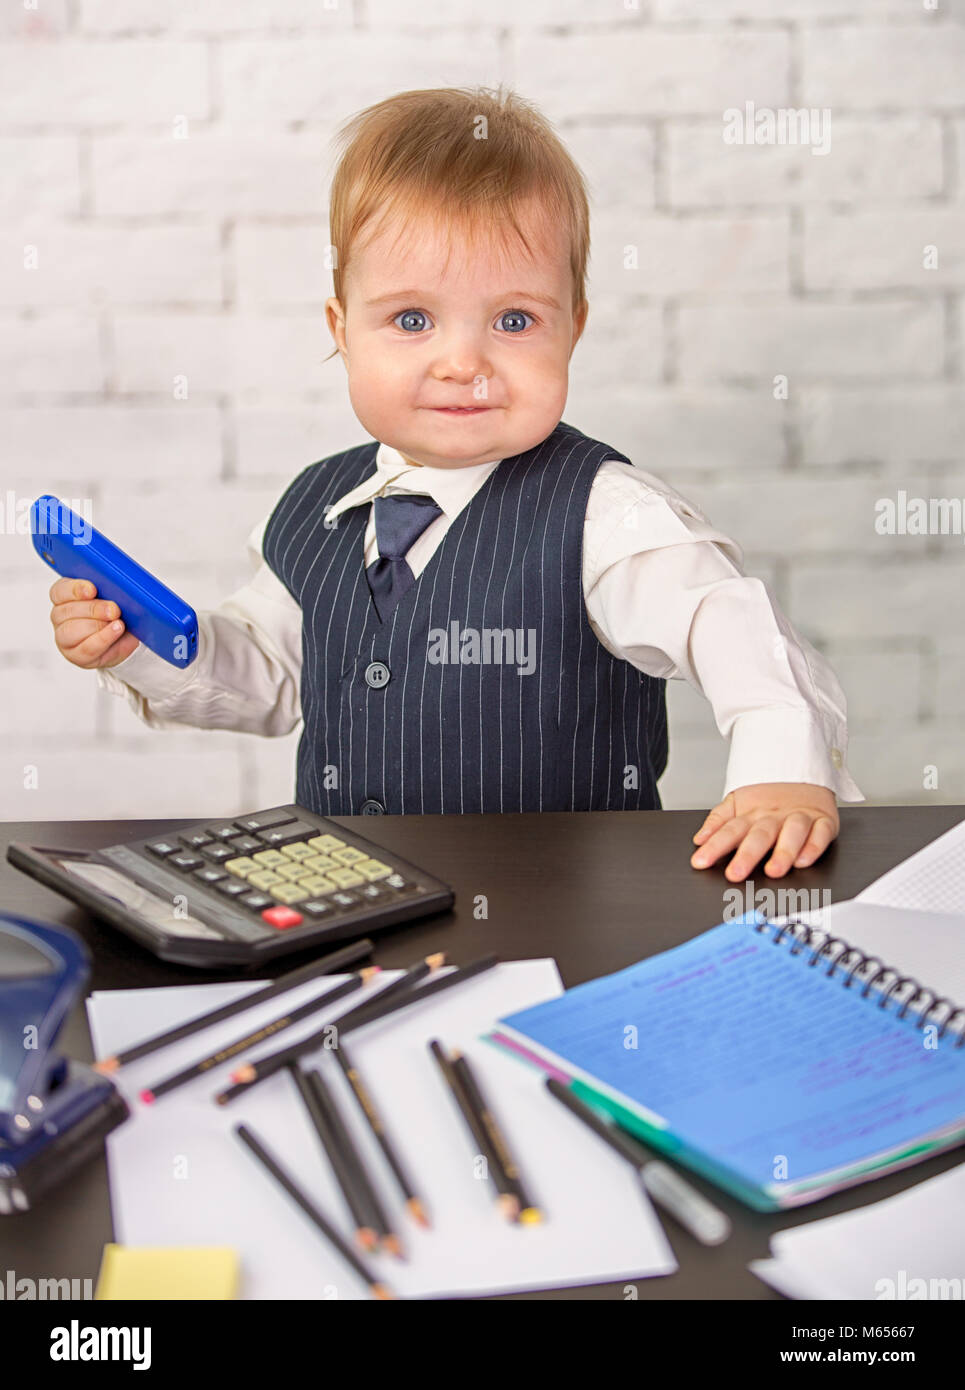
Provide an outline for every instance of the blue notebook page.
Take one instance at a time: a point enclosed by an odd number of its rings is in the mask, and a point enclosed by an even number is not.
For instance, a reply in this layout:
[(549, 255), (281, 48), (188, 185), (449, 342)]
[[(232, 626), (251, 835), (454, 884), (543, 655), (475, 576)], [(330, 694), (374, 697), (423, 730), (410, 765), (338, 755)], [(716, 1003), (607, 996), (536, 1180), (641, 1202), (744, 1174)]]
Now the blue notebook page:
[(894, 1002), (882, 1011), (874, 994), (863, 1000), (858, 985), (845, 989), (843, 969), (828, 978), (826, 962), (809, 968), (807, 948), (792, 956), (789, 937), (776, 944), (770, 936), (741, 921), (722, 924), (683, 945), (499, 1021), (507, 1027), (661, 1118), (677, 1139), (737, 1173), (748, 1184), (760, 1188), (799, 1183), (838, 1168), (865, 1163), (876, 1154), (910, 1145), (937, 1131), (965, 1121), (965, 1048), (956, 1048), (953, 1032), (929, 1050), (912, 1010), (899, 1022)]

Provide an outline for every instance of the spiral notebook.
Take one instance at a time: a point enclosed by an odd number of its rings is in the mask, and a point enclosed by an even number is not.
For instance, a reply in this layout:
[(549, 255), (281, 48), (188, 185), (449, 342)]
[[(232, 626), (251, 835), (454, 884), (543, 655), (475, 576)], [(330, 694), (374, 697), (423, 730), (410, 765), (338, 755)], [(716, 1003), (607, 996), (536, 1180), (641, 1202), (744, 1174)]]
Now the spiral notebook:
[(832, 933), (794, 918), (778, 924), (755, 912), (718, 926), (673, 949), (499, 1020), (488, 1039), (558, 1076), (651, 1146), (706, 1177), (759, 1211), (798, 1206), (965, 1142), (965, 1010), (933, 988)]

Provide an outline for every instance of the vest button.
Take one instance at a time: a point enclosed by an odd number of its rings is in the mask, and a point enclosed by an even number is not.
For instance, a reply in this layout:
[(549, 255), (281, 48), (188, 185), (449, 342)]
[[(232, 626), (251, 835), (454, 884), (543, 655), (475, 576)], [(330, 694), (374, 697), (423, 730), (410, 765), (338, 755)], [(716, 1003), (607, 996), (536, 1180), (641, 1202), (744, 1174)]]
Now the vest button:
[(385, 814), (385, 808), (377, 799), (367, 798), (361, 805), (360, 810), (360, 814), (369, 815), (378, 815)]
[(366, 684), (372, 689), (381, 689), (387, 684), (390, 678), (389, 668), (382, 662), (377, 661), (369, 664), (366, 668), (364, 673)]

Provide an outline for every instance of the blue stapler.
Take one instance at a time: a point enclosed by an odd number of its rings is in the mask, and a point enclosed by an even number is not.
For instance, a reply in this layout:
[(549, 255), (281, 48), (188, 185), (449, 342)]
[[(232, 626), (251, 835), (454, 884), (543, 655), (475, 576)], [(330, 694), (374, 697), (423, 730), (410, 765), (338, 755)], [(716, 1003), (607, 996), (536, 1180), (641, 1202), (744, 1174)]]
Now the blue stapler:
[(0, 1215), (29, 1210), (48, 1190), (101, 1150), (103, 1138), (130, 1114), (126, 1103), (111, 1081), (85, 1065), (66, 1059), (56, 1051), (56, 1039), (69, 1013), (84, 992), (89, 978), (89, 958), (85, 946), (73, 932), (26, 918), (0, 913)]

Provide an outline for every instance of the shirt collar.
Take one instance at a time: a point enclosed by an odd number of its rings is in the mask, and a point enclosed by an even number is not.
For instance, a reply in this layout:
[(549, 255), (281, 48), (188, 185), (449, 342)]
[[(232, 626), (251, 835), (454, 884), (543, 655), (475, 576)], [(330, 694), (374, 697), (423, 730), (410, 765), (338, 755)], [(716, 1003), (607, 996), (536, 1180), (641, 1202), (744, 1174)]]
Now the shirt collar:
[(375, 471), (361, 483), (337, 500), (327, 512), (328, 518), (333, 519), (343, 512), (371, 502), (375, 497), (389, 493), (407, 492), (431, 496), (451, 523), (501, 460), (461, 468), (443, 469), (409, 464), (395, 448), (381, 442), (377, 450)]

